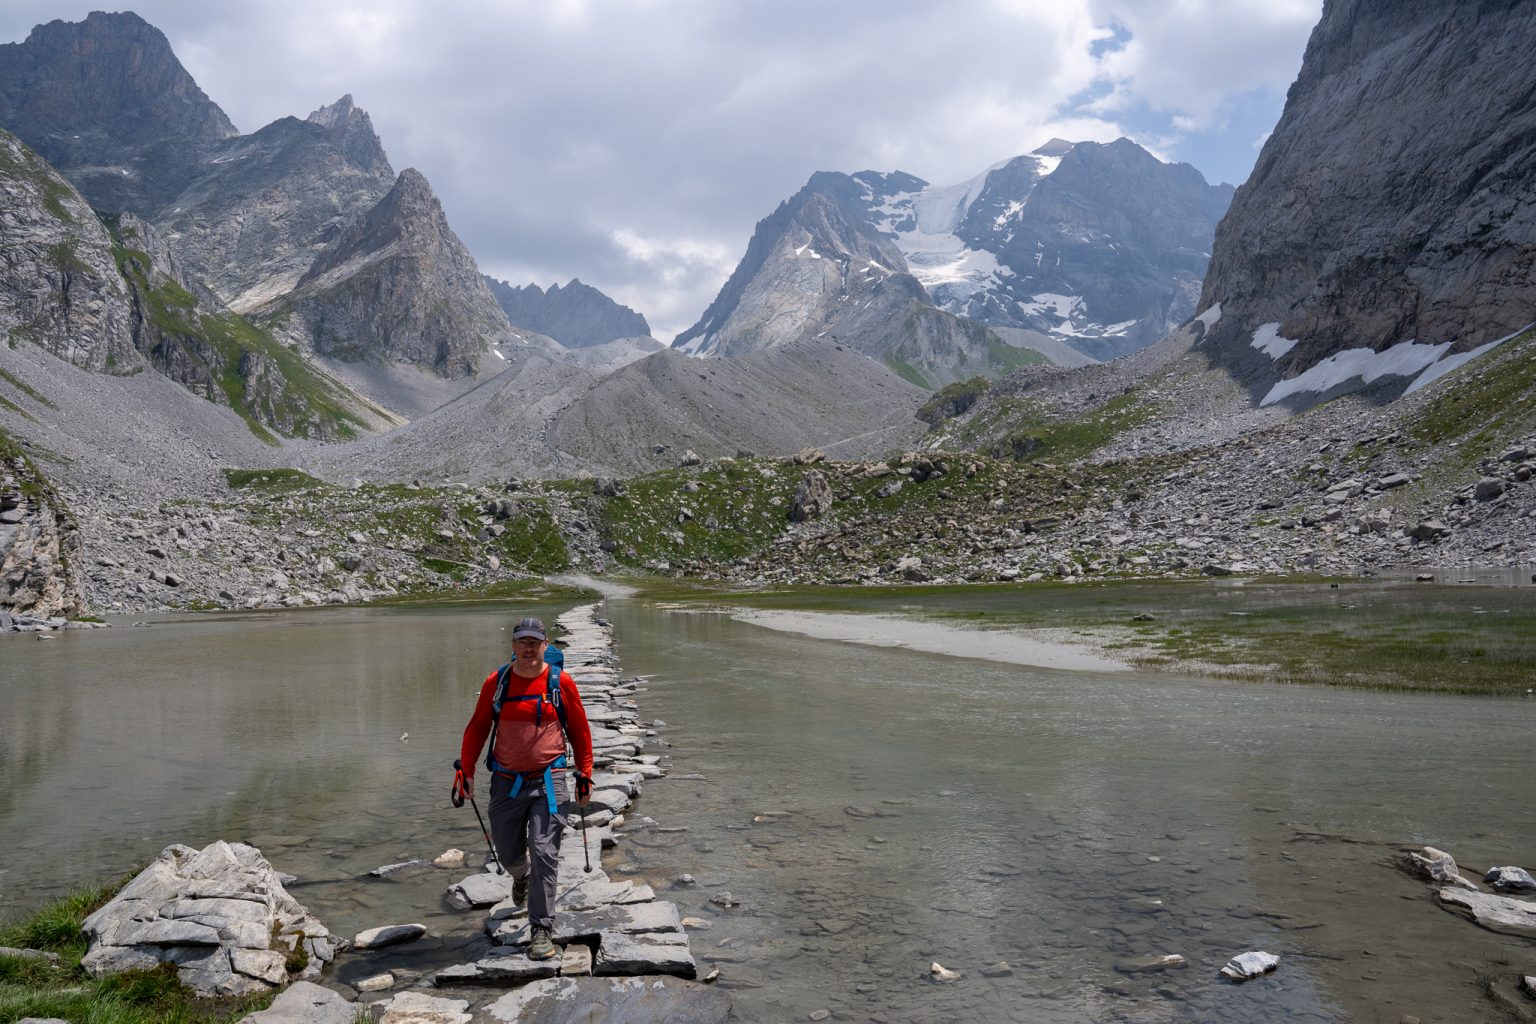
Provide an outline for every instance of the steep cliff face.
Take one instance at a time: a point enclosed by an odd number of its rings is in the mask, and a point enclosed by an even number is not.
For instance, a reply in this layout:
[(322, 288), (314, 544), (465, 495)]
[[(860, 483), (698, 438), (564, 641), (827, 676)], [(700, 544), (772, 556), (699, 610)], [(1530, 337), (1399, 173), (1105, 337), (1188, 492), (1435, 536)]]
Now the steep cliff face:
[(11, 134), (0, 128), (0, 290), (0, 331), (10, 344), (32, 343), (78, 366), (100, 372), (131, 373), (143, 365), (135, 349), (129, 295), (115, 264), (112, 239), (88, 204), (68, 182)]
[(583, 348), (606, 344), (617, 339), (648, 337), (651, 330), (644, 317), (628, 307), (619, 304), (599, 290), (574, 279), (565, 286), (553, 285), (546, 291), (535, 284), (519, 287), (486, 277), (486, 283), (512, 325), (525, 328), (552, 338), (567, 348)]
[(475, 374), (481, 357), (498, 341), (510, 338), (510, 327), (467, 250), (452, 231), (426, 179), (414, 169), (403, 170), (391, 191), (368, 213), (348, 224), (319, 256), (281, 307), (298, 315), (319, 353), (345, 360), (404, 361), (421, 365), (449, 378)]
[(1529, 58), (1536, 43), (1536, 6), (1514, 3), (1438, 3), (1431, 0), (1328, 0), (1279, 123), (1219, 228), (1200, 303), (1208, 323), (1203, 348), (1247, 384), (1255, 401), (1307, 404), (1364, 385), (1389, 398), (1437, 362), (1505, 338), (1536, 319), (1536, 109)]
[(389, 192), (396, 178), (369, 118), (348, 96), (302, 120), (284, 117), (250, 135), (227, 139), (210, 147), (208, 161), (200, 174), (154, 219), (182, 260), (236, 312), (247, 312), (291, 290), (330, 241), (337, 239), (347, 221), (371, 209)]
[(206, 145), (237, 134), (235, 128), (180, 64), (163, 34), (134, 13), (92, 13), (80, 23), (55, 21), (37, 27), (24, 42), (0, 45), (0, 121), (73, 181), (94, 207), (110, 212), (151, 210), (180, 191), (197, 172)]
[(209, 401), (228, 406), (241, 415), (257, 435), (271, 440), (269, 430), (282, 435), (329, 440), (353, 436), (373, 418), (365, 403), (342, 385), (316, 370), (264, 329), (225, 308), (179, 264), (166, 240), (149, 224), (129, 213), (117, 218), (114, 235), (116, 263), (129, 294), (130, 322), (134, 346), (156, 370)]

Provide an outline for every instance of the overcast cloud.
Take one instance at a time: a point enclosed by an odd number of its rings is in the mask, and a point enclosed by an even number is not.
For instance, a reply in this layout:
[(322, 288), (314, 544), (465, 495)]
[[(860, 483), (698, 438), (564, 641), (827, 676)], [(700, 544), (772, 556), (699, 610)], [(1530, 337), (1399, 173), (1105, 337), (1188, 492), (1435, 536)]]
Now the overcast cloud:
[[(348, 93), (369, 113), (396, 170), (416, 166), (434, 186), (454, 228), (489, 275), (516, 283), (555, 284), (578, 277), (644, 314), (663, 341), (697, 319), (743, 253), (753, 226), (818, 170), (902, 169), (941, 185), (965, 180), (1054, 136), (1105, 141), (1126, 134), (1166, 159), (1189, 161), (1212, 181), (1242, 182), (1280, 111), (1322, 1), (1163, 0), (847, 0), (369, 0), (250, 0), (234, 6), (197, 0), (145, 0), (131, 8), (166, 33), (184, 66), (244, 133), (287, 115), (301, 116)], [(91, 8), (50, 0), (9, 0), (0, 11), (0, 41), (20, 41), (39, 21), (82, 19)]]

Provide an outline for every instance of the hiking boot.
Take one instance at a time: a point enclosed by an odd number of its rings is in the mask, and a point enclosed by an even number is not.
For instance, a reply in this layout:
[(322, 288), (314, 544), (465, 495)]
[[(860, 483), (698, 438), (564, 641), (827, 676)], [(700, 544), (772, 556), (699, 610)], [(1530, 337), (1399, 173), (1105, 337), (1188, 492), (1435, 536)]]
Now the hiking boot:
[(554, 957), (557, 951), (552, 939), (551, 928), (536, 926), (532, 929), (532, 937), (527, 955), (530, 960), (546, 960)]
[(530, 881), (528, 874), (518, 878), (514, 877), (512, 888), (512, 900), (515, 906), (521, 907), (526, 906)]

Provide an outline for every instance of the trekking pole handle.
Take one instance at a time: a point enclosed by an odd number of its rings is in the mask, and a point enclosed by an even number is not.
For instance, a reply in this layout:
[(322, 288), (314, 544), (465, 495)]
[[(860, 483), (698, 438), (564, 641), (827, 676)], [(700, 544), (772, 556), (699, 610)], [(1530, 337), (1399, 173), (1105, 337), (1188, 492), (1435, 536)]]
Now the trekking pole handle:
[(451, 790), (451, 801), (454, 807), (461, 808), (464, 803), (464, 795), (463, 790), (464, 780), (461, 759), (455, 759), (454, 763), (455, 773), (454, 780)]

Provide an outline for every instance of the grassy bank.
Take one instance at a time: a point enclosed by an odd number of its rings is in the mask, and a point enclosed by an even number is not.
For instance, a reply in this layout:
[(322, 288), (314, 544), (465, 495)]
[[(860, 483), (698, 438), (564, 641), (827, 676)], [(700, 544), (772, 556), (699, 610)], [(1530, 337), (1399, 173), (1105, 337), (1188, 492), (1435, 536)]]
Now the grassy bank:
[(855, 587), (794, 587), (744, 593), (665, 581), (639, 583), (646, 598), (714, 606), (883, 614), (985, 629), (1049, 630), (1051, 640), (1075, 642), (1149, 670), (1223, 678), (1394, 691), (1516, 696), (1532, 687), (1529, 665), (1536, 656), (1536, 588), (1501, 588), (1320, 580), (1306, 581), (1133, 581), (947, 586)]
[(90, 978), (79, 966), (88, 946), (79, 926), (87, 915), (108, 901), (119, 886), (84, 888), (49, 904), (22, 921), (0, 925), (0, 946), (56, 953), (56, 961), (0, 955), (0, 1024), (10, 1024), (28, 1017), (64, 1019), (79, 1024), (217, 1024), (235, 1021), (271, 1003), (271, 995), (237, 1000), (201, 1000), (178, 981), (172, 964), (149, 971), (133, 971), (98, 979)]

